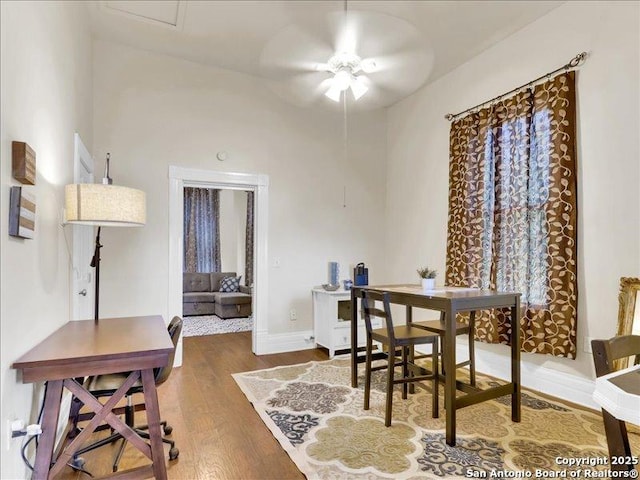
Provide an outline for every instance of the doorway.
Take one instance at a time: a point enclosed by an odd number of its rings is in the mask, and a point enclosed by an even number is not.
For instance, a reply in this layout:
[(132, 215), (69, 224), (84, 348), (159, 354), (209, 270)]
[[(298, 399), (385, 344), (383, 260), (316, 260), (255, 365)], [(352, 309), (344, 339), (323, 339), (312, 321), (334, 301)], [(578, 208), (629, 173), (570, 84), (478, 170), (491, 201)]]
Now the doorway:
[[(189, 187), (252, 191), (254, 196), (254, 271), (252, 307), (254, 318), (252, 332), (252, 353), (263, 354), (265, 349), (262, 340), (267, 332), (267, 305), (268, 283), (267, 253), (268, 209), (268, 194), (269, 180), (267, 175), (224, 172), (169, 166), (169, 276), (168, 313), (170, 318), (177, 315), (182, 316), (183, 243), (184, 197), (184, 188)], [(176, 365), (180, 365), (182, 360), (182, 339), (180, 339), (176, 353)]]
[[(72, 225), (73, 243), (71, 277), (71, 320), (78, 320), (92, 319), (94, 315), (94, 279), (92, 267), (90, 267), (91, 257), (93, 253), (93, 247), (94, 229), (86, 226)], [(74, 133), (74, 183), (94, 183), (94, 160), (82, 141), (79, 133)]]
[(251, 331), (253, 326), (252, 295), (254, 262), (253, 251), (254, 223), (253, 190), (184, 187), (183, 266), (184, 270), (183, 285), (183, 337), (200, 336)]

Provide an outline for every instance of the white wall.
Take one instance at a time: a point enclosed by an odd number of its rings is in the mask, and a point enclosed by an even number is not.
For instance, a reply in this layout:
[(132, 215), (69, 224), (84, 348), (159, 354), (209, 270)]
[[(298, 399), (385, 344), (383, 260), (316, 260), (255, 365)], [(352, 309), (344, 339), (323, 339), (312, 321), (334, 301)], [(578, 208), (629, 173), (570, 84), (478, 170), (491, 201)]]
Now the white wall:
[[(415, 280), (415, 268), (423, 263), (437, 267), (442, 282), (445, 267), (448, 188), (448, 139), (450, 124), (442, 117), (447, 113), (456, 113), (509, 90), (560, 66), (580, 52), (586, 51), (590, 54), (577, 76), (578, 125), (579, 263), (578, 351), (576, 361), (530, 354), (523, 354), (523, 367), (535, 373), (542, 367), (570, 374), (580, 379), (594, 377), (591, 355), (583, 351), (585, 337), (608, 338), (616, 333), (618, 305), (617, 298), (620, 276), (640, 276), (640, 186), (639, 6), (637, 2), (568, 2), (390, 109), (388, 115), (387, 239), (386, 244), (388, 281)], [(505, 346), (482, 346), (479, 357), (494, 358), (488, 352), (498, 352), (498, 362), (505, 364), (508, 358)]]
[(242, 276), (241, 281), (241, 285), (245, 285), (245, 247), (247, 192), (242, 190), (222, 189), (220, 192), (220, 239), (221, 271), (225, 272), (232, 271)]
[[(194, 168), (265, 174), (269, 175), (269, 265), (275, 257), (281, 258), (281, 267), (269, 269), (268, 333), (281, 333), (312, 329), (310, 288), (326, 281), (327, 261), (340, 261), (346, 274), (348, 264), (364, 261), (372, 264), (372, 272), (381, 272), (383, 239), (378, 234), (384, 214), (386, 137), (384, 110), (350, 118), (349, 161), (344, 161), (341, 111), (324, 112), (317, 108), (304, 109), (286, 104), (254, 77), (96, 40), (94, 51), (95, 104), (94, 147), (98, 171), (105, 152), (112, 152), (111, 171), (115, 183), (143, 189), (147, 194), (148, 219), (144, 229), (103, 230), (101, 290), (101, 311), (104, 316), (160, 313), (167, 316), (168, 271), (168, 165)], [(215, 154), (223, 149), (230, 154), (225, 162), (218, 161)], [(292, 307), (298, 311), (298, 321), (289, 322), (289, 311)], [(348, 190), (347, 208), (342, 204), (344, 184)]]
[[(63, 203), (63, 186), (73, 181), (73, 132), (79, 132), (88, 147), (92, 139), (92, 83), (91, 40), (87, 27), (88, 18), (84, 6), (78, 2), (4, 2), (0, 4), (1, 112), (0, 155), (2, 159), (0, 196), (1, 320), (1, 388), (2, 392), (1, 439), (1, 478), (25, 478), (27, 474), (19, 453), (20, 441), (14, 439), (8, 452), (6, 448), (6, 420), (13, 418), (35, 421), (43, 386), (23, 385), (9, 365), (70, 318), (68, 249), (60, 222)], [(11, 177), (11, 144), (12, 140), (25, 141), (36, 151), (37, 183), (31, 188), (37, 199), (35, 238), (30, 241), (7, 236), (9, 187), (20, 184)], [(67, 236), (70, 243), (72, 235), (69, 229)]]
[[(219, 214), (220, 226), (220, 243), (221, 271), (236, 271), (238, 254), (237, 233), (237, 223), (234, 190), (222, 189), (219, 194), (220, 196), (220, 210)], [(237, 272), (237, 274), (242, 274), (242, 272)]]

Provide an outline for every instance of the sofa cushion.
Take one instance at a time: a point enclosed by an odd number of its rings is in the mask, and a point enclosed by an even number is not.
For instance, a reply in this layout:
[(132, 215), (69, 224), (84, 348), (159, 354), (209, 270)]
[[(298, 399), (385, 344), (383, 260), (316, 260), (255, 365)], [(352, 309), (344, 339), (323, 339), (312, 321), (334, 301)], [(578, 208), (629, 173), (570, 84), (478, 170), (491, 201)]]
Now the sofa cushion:
[(239, 292), (239, 286), (241, 277), (229, 276), (222, 279), (220, 283), (220, 287), (219, 292)]
[(216, 303), (222, 305), (229, 305), (244, 304), (251, 303), (251, 296), (243, 293), (234, 292), (230, 293), (217, 292), (213, 294)]
[(210, 273), (210, 277), (211, 287), (210, 291), (216, 292), (220, 290), (220, 283), (224, 277), (235, 277), (237, 272), (214, 272)]
[(214, 292), (187, 292), (183, 294), (183, 303), (207, 302), (214, 303)]
[(183, 292), (204, 292), (211, 291), (211, 285), (210, 274), (206, 273), (183, 273)]

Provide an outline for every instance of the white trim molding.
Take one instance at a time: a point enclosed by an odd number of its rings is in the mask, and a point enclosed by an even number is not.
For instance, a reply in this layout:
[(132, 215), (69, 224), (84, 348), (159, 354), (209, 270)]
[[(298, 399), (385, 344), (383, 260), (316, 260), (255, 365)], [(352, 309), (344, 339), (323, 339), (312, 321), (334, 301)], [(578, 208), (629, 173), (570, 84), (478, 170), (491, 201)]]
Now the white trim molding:
[[(601, 410), (592, 398), (596, 381), (534, 364), (526, 361), (526, 354), (521, 360), (521, 385), (532, 390), (546, 394), (596, 410)], [(508, 354), (502, 354), (476, 349), (476, 370), (501, 379), (510, 379), (510, 358)], [(463, 351), (468, 351), (465, 342)], [(457, 351), (462, 349), (460, 345)]]
[[(255, 269), (253, 295), (253, 312), (254, 322), (252, 340), (252, 349), (255, 354), (270, 353), (268, 342), (263, 342), (262, 337), (267, 336), (268, 302), (268, 201), (269, 179), (268, 175), (215, 171), (169, 166), (169, 275), (168, 308), (169, 318), (182, 315), (183, 229), (183, 199), (185, 186), (202, 186), (241, 190), (250, 190), (254, 192), (255, 237), (254, 246), (254, 262)], [(176, 353), (176, 367), (182, 364), (182, 340), (180, 340)]]
[[(596, 381), (548, 368), (536, 365), (521, 359), (521, 385), (534, 391), (539, 392), (570, 402), (599, 411), (600, 408), (593, 399), (593, 395)], [(476, 348), (475, 352), (476, 366), (476, 371), (502, 380), (509, 381), (511, 375), (510, 366), (510, 357), (508, 353), (502, 354)], [(466, 339), (457, 339), (456, 356), (457, 361), (468, 360), (468, 348)]]
[(268, 334), (266, 331), (260, 332), (258, 347), (260, 354), (270, 354), (304, 350), (317, 348), (313, 338), (313, 330), (306, 331), (301, 331), (273, 334)]

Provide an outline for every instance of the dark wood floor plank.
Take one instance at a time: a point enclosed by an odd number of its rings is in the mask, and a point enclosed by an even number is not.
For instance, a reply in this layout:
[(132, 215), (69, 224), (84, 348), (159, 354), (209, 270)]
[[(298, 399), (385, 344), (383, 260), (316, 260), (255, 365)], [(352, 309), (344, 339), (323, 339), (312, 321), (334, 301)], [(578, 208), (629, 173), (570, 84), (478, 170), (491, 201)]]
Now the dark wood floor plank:
[[(259, 356), (251, 354), (251, 332), (183, 338), (183, 366), (173, 370), (167, 382), (158, 388), (161, 417), (174, 427), (172, 437), (180, 451), (179, 460), (167, 463), (168, 479), (236, 480), (305, 479), (254, 410), (231, 376), (232, 374), (272, 367), (327, 359), (326, 351), (316, 349), (297, 352)], [(85, 454), (86, 469), (97, 477), (110, 473), (112, 460), (117, 444)], [(133, 448), (127, 447), (121, 463), (121, 469), (137, 467), (149, 463), (147, 459)], [(87, 479), (86, 475), (74, 472), (67, 466), (60, 479)], [(145, 423), (145, 412), (136, 412), (136, 424)], [(92, 441), (109, 432), (94, 434)], [(165, 445), (165, 459), (169, 448)]]

